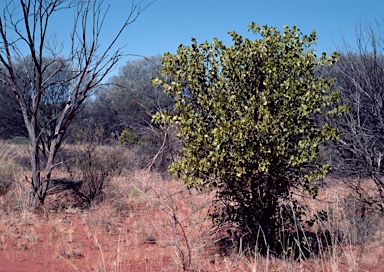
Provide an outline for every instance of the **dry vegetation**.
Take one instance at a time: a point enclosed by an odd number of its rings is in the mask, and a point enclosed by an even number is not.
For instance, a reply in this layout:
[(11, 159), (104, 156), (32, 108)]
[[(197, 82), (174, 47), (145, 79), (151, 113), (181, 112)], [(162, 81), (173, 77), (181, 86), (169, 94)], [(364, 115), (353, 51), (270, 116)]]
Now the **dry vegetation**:
[[(346, 187), (331, 180), (323, 189), (318, 200), (308, 200), (311, 207), (325, 209), (329, 215), (328, 220), (317, 224), (311, 231), (330, 234), (326, 240), (319, 238), (317, 254), (309, 257), (301, 257), (300, 261), (295, 259), (294, 249), (288, 250), (285, 258), (276, 258), (272, 256), (262, 256), (254, 251), (239, 250), (237, 239), (228, 237), (224, 227), (219, 229), (213, 227), (207, 215), (212, 204), (212, 194), (186, 189), (180, 180), (170, 178), (160, 174), (136, 170), (131, 167), (123, 167), (121, 171), (106, 182), (103, 194), (89, 204), (72, 187), (53, 187), (44, 208), (34, 212), (28, 210), (27, 180), (29, 173), (26, 169), (26, 145), (18, 145), (3, 141), (0, 146), (0, 180), (3, 185), (8, 181), (13, 181), (4, 187), (0, 202), (0, 271), (216, 271), (384, 271), (383, 219), (375, 213), (367, 213), (361, 218), (355, 197)], [(53, 177), (57, 182), (70, 179), (68, 168), (63, 166), (58, 167)], [(134, 158), (126, 151), (127, 166), (134, 164)]]

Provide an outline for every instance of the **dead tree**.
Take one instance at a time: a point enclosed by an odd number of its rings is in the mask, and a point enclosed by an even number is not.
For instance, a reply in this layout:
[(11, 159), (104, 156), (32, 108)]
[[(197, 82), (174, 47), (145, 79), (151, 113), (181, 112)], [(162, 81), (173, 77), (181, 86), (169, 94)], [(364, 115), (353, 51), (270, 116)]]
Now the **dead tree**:
[[(108, 74), (116, 65), (123, 55), (122, 48), (115, 49), (117, 41), (125, 29), (136, 20), (142, 11), (149, 5), (141, 6), (133, 2), (128, 11), (127, 17), (119, 29), (114, 29), (116, 35), (106, 44), (105, 39), (102, 46), (100, 38), (106, 18), (108, 9), (104, 9), (103, 1), (93, 0), (76, 1), (64, 0), (11, 0), (5, 2), (5, 8), (0, 19), (0, 79), (15, 96), (21, 111), (29, 139), (29, 149), (31, 164), (31, 191), (30, 206), (35, 207), (44, 203), (51, 178), (52, 172), (56, 165), (55, 158), (68, 128), (83, 102), (92, 91), (99, 86)], [(57, 27), (51, 20), (61, 13), (74, 14), (73, 27), (62, 47), (51, 39), (52, 28)], [(60, 92), (60, 100), (55, 105), (55, 111), (50, 111), (50, 117), (42, 122), (42, 113), (47, 105), (51, 91)], [(68, 52), (65, 57), (61, 52)], [(42, 160), (42, 154), (47, 158)], [(68, 24), (68, 20), (62, 23)]]
[[(332, 166), (334, 174), (357, 193), (363, 211), (367, 208), (384, 213), (384, 91), (384, 27), (379, 21), (374, 24), (359, 24), (356, 32), (357, 42), (354, 48), (347, 44), (340, 58), (340, 62), (335, 65), (328, 72), (330, 76), (338, 78), (334, 87), (340, 90), (342, 104), (349, 105), (349, 112), (340, 118), (334, 121), (336, 126), (340, 128), (342, 135), (332, 149)], [(366, 186), (369, 180), (373, 181), (374, 186)]]

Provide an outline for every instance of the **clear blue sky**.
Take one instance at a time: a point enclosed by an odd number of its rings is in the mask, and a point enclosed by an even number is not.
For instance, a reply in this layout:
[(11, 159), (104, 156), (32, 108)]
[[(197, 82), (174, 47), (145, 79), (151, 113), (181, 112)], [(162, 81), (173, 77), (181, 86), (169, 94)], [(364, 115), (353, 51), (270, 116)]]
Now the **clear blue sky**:
[[(180, 44), (189, 45), (192, 37), (196, 38), (198, 42), (210, 41), (215, 37), (222, 39), (227, 46), (231, 41), (227, 31), (234, 30), (244, 36), (252, 37), (246, 26), (252, 22), (262, 25), (276, 26), (278, 29), (282, 29), (284, 25), (297, 26), (306, 34), (310, 34), (312, 30), (316, 30), (318, 37), (317, 51), (330, 52), (343, 45), (343, 38), (349, 43), (353, 45), (355, 38), (355, 30), (357, 21), (372, 22), (376, 19), (384, 22), (384, 0), (157, 0), (140, 15), (137, 21), (128, 27), (119, 41), (119, 46), (127, 44), (123, 52), (127, 53), (148, 56), (159, 54), (169, 51), (174, 52)], [(113, 35), (130, 10), (132, 2), (131, 0), (104, 0), (105, 4), (112, 5), (106, 20), (103, 39), (108, 42), (109, 35)], [(57, 34), (57, 40), (66, 41), (73, 16), (62, 16), (55, 20), (52, 30)], [(136, 2), (142, 1), (142, 6), (152, 0), (136, 0)], [(122, 65), (130, 58), (126, 58), (118, 65)], [(4, 0), (0, 0), (0, 8), (2, 8)], [(112, 74), (117, 74), (117, 68)]]
[[(262, 25), (276, 26), (280, 30), (285, 25), (296, 25), (306, 34), (310, 34), (315, 28), (318, 36), (318, 43), (317, 50), (329, 52), (342, 45), (342, 36), (350, 43), (354, 43), (356, 22), (361, 21), (373, 22), (375, 19), (384, 20), (384, 0), (157, 0), (143, 13), (135, 24), (129, 29), (125, 36), (129, 44), (126, 50), (130, 52), (145, 55), (161, 54), (166, 51), (174, 52), (179, 44), (190, 44), (191, 37), (195, 37), (198, 42), (210, 41), (215, 37), (224, 40), (227, 45), (230, 41), (227, 31), (234, 30), (243, 35), (251, 36), (247, 31), (247, 25), (253, 22)], [(119, 7), (116, 16), (124, 16), (123, 5), (129, 7), (128, 0), (110, 0), (111, 5)]]

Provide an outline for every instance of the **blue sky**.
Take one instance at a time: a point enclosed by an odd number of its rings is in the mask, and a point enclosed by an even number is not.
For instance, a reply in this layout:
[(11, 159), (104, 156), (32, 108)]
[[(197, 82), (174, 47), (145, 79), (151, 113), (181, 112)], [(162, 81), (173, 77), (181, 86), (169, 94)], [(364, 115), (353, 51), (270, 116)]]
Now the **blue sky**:
[[(211, 41), (216, 36), (227, 45), (231, 43), (228, 31), (233, 30), (244, 36), (252, 38), (252, 34), (247, 31), (247, 26), (252, 22), (262, 25), (276, 26), (280, 30), (286, 25), (299, 27), (304, 34), (310, 34), (312, 30), (316, 30), (318, 38), (316, 49), (319, 52), (330, 52), (343, 45), (343, 39), (354, 46), (356, 22), (372, 22), (376, 19), (384, 22), (384, 0), (231, 0), (155, 0), (140, 16), (133, 24), (128, 27), (119, 40), (118, 46), (127, 45), (124, 49), (125, 53), (149, 56), (169, 52), (174, 53), (179, 44), (189, 45), (193, 36), (198, 42)], [(104, 4), (110, 4), (110, 10), (105, 23), (103, 40), (105, 44), (115, 33), (129, 12), (132, 4), (132, 0), (104, 0)], [(51, 29), (64, 44), (67, 39), (73, 16), (61, 16), (55, 19)], [(151, 0), (136, 0), (136, 4), (141, 1), (143, 6)], [(127, 57), (120, 62), (120, 66), (131, 58)], [(4, 4), (4, 0), (0, 0), (0, 9)], [(118, 69), (114, 70), (113, 74), (117, 73)]]
[[(306, 34), (310, 34), (315, 29), (318, 35), (317, 50), (328, 52), (332, 51), (343, 44), (343, 38), (349, 43), (353, 43), (355, 39), (355, 30), (357, 21), (372, 22), (376, 19), (384, 20), (384, 0), (378, 0), (250, 0), (157, 0), (142, 14), (138, 20), (124, 35), (129, 43), (126, 51), (143, 55), (161, 54), (167, 51), (174, 52), (179, 44), (189, 45), (191, 37), (195, 37), (198, 42), (211, 41), (215, 36), (229, 44), (231, 40), (226, 32), (233, 30), (245, 36), (253, 37), (247, 30), (247, 25), (253, 22), (262, 25), (276, 26), (280, 30), (285, 25), (296, 25)], [(110, 4), (122, 7), (128, 0), (110, 0)], [(118, 16), (124, 16), (124, 10), (119, 8)]]

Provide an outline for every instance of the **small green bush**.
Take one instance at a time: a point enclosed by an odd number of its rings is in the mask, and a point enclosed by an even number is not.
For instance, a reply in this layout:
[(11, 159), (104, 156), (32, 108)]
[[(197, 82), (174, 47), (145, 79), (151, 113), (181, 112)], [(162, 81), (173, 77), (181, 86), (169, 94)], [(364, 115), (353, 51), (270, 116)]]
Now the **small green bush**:
[(140, 141), (140, 136), (138, 133), (134, 133), (127, 129), (124, 129), (118, 138), (120, 144), (131, 147), (138, 143), (139, 139)]
[(17, 144), (29, 144), (29, 139), (23, 136), (16, 136), (12, 139), (12, 143)]

